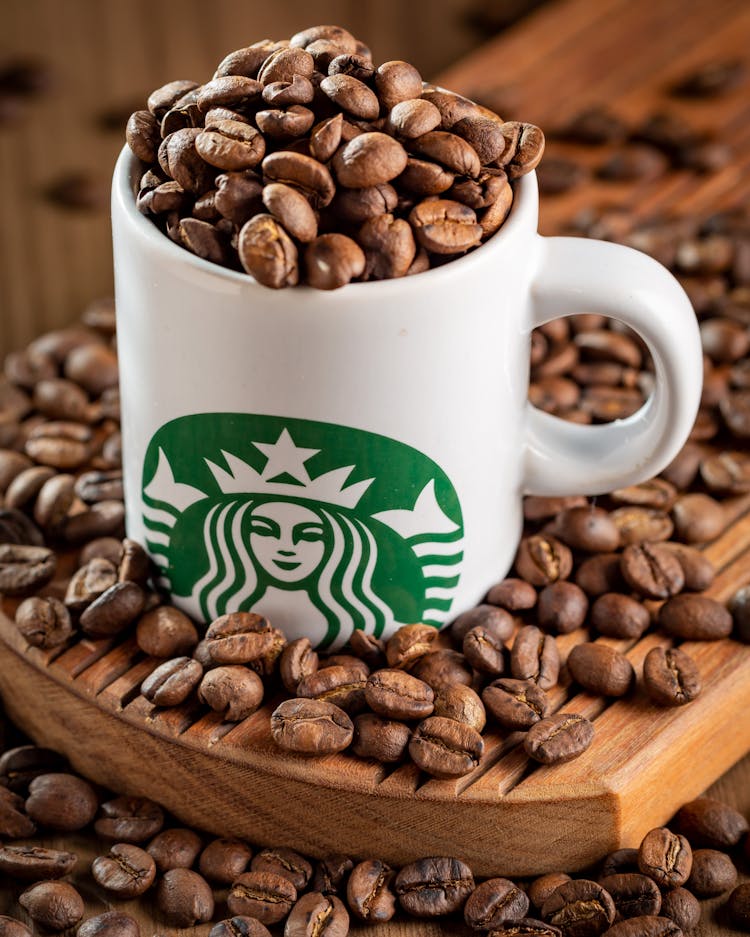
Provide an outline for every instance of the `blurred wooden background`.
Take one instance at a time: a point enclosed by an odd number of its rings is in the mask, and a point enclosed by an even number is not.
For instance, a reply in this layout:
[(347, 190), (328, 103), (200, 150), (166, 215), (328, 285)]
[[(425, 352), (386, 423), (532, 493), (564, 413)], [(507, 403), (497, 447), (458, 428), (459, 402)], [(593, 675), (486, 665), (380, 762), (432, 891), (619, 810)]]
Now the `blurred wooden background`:
[[(282, 38), (310, 25), (325, 22), (342, 24), (369, 43), (378, 61), (406, 57), (428, 78), (540, 2), (535, 0), (295, 0), (267, 3), (227, 0), (0, 0), (0, 355), (20, 347), (43, 330), (71, 321), (91, 299), (111, 293), (112, 281), (108, 204), (109, 180), (129, 112), (143, 105), (149, 91), (174, 78), (207, 79), (227, 52), (261, 38)], [(13, 75), (13, 69), (24, 62), (33, 66), (30, 73)]]

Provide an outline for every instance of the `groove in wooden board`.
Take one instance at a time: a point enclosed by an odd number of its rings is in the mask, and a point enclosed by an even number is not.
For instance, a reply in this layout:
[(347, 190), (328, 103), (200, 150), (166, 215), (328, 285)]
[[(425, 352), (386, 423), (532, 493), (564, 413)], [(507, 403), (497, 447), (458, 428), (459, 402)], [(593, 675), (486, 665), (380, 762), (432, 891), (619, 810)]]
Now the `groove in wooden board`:
[(750, 546), (745, 551), (737, 556), (734, 561), (722, 570), (716, 577), (711, 587), (702, 594), (719, 602), (727, 602), (734, 594), (740, 586), (750, 582)]
[(185, 730), (182, 737), (186, 744), (198, 746), (205, 745), (209, 750), (230, 732), (236, 723), (226, 721), (221, 713), (210, 711), (199, 718)]
[[(153, 658), (147, 658), (138, 662), (124, 673), (106, 686), (99, 692), (96, 698), (96, 702), (109, 709), (113, 709), (117, 711), (123, 711), (132, 700), (140, 695), (140, 685), (153, 671), (155, 667), (155, 662)], [(122, 716), (126, 718), (124, 711)]]
[[(182, 735), (204, 710), (202, 706), (197, 699), (191, 699), (181, 705), (170, 707), (161, 707), (151, 704), (151, 708), (145, 718), (149, 730), (160, 736), (177, 739)], [(126, 713), (129, 707), (124, 707)]]
[(55, 659), (50, 668), (72, 680), (76, 680), (89, 668), (95, 663), (107, 656), (113, 650), (115, 639), (84, 639), (78, 641), (65, 650), (59, 657)]
[(134, 637), (130, 637), (113, 648), (99, 660), (95, 661), (78, 676), (75, 682), (75, 688), (93, 696), (98, 695), (116, 680), (126, 675), (135, 665), (138, 661), (144, 659), (143, 653), (138, 646)]

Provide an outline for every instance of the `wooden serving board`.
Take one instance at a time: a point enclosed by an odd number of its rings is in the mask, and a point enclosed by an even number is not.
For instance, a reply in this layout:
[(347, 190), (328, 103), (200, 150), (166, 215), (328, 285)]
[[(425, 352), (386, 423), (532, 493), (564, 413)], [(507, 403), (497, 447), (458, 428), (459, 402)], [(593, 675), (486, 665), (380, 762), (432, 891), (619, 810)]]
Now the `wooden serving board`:
[[(705, 685), (702, 695), (689, 706), (657, 711), (638, 690), (629, 698), (611, 702), (575, 690), (565, 673), (551, 695), (555, 709), (583, 714), (594, 722), (595, 740), (586, 754), (568, 764), (545, 768), (528, 760), (520, 744), (520, 733), (487, 732), (486, 753), (476, 771), (453, 782), (432, 780), (411, 764), (390, 768), (345, 754), (312, 759), (281, 753), (270, 736), (271, 701), (240, 724), (229, 723), (194, 702), (170, 709), (157, 709), (138, 693), (141, 682), (160, 662), (141, 653), (132, 637), (123, 641), (83, 639), (50, 653), (29, 646), (6, 615), (0, 617), (0, 690), (10, 717), (36, 741), (64, 752), (76, 769), (111, 789), (156, 799), (183, 822), (220, 835), (239, 835), (257, 843), (287, 845), (316, 857), (335, 852), (358, 856), (376, 855), (397, 866), (425, 855), (457, 855), (468, 861), (475, 874), (529, 876), (556, 869), (579, 870), (616, 847), (636, 845), (648, 830), (666, 821), (681, 804), (702, 792), (750, 749), (750, 648), (731, 641), (683, 644), (698, 665)], [(704, 550), (719, 572), (708, 594), (724, 602), (750, 576), (750, 495), (726, 503), (730, 524), (723, 535)], [(647, 651), (671, 642), (660, 634), (649, 634), (636, 643), (598, 638), (627, 653), (638, 674)], [(590, 636), (582, 629), (557, 639), (563, 655)]]

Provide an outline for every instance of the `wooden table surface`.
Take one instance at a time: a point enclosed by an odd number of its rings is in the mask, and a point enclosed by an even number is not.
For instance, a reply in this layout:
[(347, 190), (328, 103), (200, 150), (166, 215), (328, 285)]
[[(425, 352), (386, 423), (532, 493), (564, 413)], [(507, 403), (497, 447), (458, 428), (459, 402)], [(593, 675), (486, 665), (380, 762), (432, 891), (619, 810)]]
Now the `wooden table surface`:
[[(544, 233), (559, 232), (580, 209), (628, 209), (643, 217), (656, 210), (703, 213), (747, 201), (750, 190), (750, 83), (735, 92), (732, 101), (675, 102), (666, 90), (694, 66), (735, 58), (746, 60), (750, 72), (750, 2), (735, 0), (556, 0), (437, 77), (441, 84), (493, 104), (507, 117), (520, 117), (549, 130), (588, 104), (608, 104), (627, 121), (636, 122), (660, 108), (678, 112), (702, 129), (718, 128), (736, 146), (733, 162), (716, 175), (700, 176), (687, 172), (673, 174), (669, 183), (617, 184), (594, 181), (569, 193), (543, 199), (541, 227)], [(117, 135), (94, 135), (91, 124), (102, 105), (135, 100), (157, 82), (182, 74), (182, 50), (189, 50), (192, 73), (207, 74), (224, 52), (238, 45), (233, 19), (219, 16), (205, 29), (210, 4), (189, 3), (190, 21), (174, 16), (178, 4), (157, 4), (149, 21), (143, 3), (116, 3), (92, 21), (90, 3), (65, 4), (68, 23), (63, 43), (44, 23), (39, 23), (40, 54), (80, 59), (76, 89), (80, 110), (56, 109), (54, 100), (37, 104), (49, 117), (46, 127), (32, 121), (13, 142), (0, 135), (0, 197), (4, 224), (0, 226), (0, 346), (19, 345), (57, 317), (71, 317), (82, 302), (108, 290), (111, 279), (106, 213), (63, 213), (41, 203), (24, 212), (24, 192), (34, 181), (73, 168), (81, 133), (92, 140), (86, 167), (105, 183), (118, 145)], [(710, 792), (750, 814), (750, 761), (748, 757), (720, 780)], [(384, 937), (431, 937), (456, 932), (457, 927), (400, 921), (380, 928), (353, 929), (353, 933)], [(694, 933), (703, 937), (733, 934), (716, 902), (706, 902), (702, 924)], [(140, 918), (143, 936), (180, 934), (131, 902), (116, 905)], [(31, 4), (13, 4), (10, 31), (28, 29)], [(89, 914), (105, 910), (105, 898), (81, 877)], [(174, 32), (162, 61), (154, 65), (154, 31), (163, 36), (168, 26)], [(0, 882), (0, 913), (18, 913), (11, 890)], [(80, 839), (82, 871), (96, 844)], [(36, 273), (33, 281), (12, 276), (19, 267)], [(20, 319), (8, 315), (10, 307), (24, 312)], [(663, 780), (665, 784), (680, 784), (679, 776)], [(553, 143), (550, 154), (565, 149)]]

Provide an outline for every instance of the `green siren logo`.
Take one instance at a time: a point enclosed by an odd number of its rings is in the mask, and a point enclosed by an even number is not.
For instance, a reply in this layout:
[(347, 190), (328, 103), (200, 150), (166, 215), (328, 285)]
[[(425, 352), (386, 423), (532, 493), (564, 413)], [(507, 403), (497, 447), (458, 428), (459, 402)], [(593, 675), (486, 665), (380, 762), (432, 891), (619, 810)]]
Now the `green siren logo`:
[(150, 441), (144, 466), (143, 509), (147, 545), (175, 602), (205, 622), (232, 610), (262, 613), (292, 637), (307, 635), (315, 646), (341, 646), (357, 628), (379, 637), (384, 630), (419, 621), (439, 627), (447, 618), (459, 579), (463, 532), (461, 509), (455, 490), (439, 466), (417, 450), (384, 436), (329, 423), (249, 414), (201, 414), (177, 419), (163, 426)]

